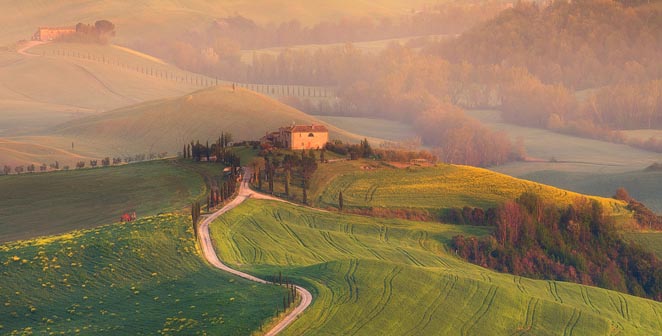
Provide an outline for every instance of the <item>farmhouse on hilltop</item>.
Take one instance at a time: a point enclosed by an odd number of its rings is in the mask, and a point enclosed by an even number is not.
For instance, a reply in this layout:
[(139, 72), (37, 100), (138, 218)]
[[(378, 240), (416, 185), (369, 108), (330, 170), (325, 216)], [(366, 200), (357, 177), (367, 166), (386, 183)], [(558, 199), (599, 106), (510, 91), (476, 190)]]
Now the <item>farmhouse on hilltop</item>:
[(324, 147), (328, 141), (328, 130), (326, 126), (322, 125), (291, 125), (293, 126), (282, 127), (276, 132), (269, 133), (261, 139), (263, 143), (269, 143), (275, 146), (286, 148), (293, 150), (312, 149), (320, 149)]
[(77, 31), (75, 25), (70, 27), (39, 27), (31, 39), (38, 41), (51, 41), (58, 38), (62, 36), (73, 34)]

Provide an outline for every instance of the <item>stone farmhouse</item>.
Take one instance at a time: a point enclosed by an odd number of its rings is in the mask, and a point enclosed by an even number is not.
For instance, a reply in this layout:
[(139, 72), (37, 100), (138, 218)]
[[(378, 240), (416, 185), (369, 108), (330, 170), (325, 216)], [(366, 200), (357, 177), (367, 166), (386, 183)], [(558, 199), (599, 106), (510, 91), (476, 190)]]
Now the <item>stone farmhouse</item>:
[(322, 149), (329, 140), (327, 127), (323, 125), (291, 125), (293, 126), (282, 127), (276, 132), (272, 132), (265, 135), (261, 140), (264, 143), (268, 143), (278, 147), (287, 148), (293, 150), (316, 149)]
[(60, 37), (63, 36), (72, 34), (76, 32), (76, 26), (70, 27), (39, 27), (32, 37), (32, 40), (41, 41), (51, 41)]

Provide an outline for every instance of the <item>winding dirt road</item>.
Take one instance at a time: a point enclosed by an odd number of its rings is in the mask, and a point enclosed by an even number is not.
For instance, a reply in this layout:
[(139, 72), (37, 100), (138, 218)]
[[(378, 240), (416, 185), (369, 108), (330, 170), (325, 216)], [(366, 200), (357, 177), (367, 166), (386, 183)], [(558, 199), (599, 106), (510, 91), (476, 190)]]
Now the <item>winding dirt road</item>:
[[(244, 178), (241, 183), (237, 196), (229, 203), (219, 210), (204, 218), (198, 227), (198, 234), (204, 257), (215, 267), (227, 272), (252, 281), (264, 284), (270, 284), (270, 282), (231, 268), (226, 265), (219, 259), (217, 254), (214, 249), (210, 236), (209, 225), (217, 218), (250, 198), (282, 201), (280, 199), (266, 195), (257, 193), (251, 190), (248, 185), (248, 181), (251, 175), (250, 169), (245, 168)], [(301, 298), (300, 304), (283, 319), (264, 335), (271, 336), (276, 335), (293, 322), (312, 302), (312, 294), (304, 288), (299, 286), (295, 286), (298, 293)]]

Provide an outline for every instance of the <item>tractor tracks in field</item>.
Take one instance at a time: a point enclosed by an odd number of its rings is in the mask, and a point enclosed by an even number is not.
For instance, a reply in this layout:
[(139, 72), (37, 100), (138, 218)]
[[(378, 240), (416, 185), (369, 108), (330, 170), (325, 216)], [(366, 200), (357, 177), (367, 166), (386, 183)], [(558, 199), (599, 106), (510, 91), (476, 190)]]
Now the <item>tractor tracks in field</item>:
[[(245, 167), (245, 174), (240, 186), (238, 194), (234, 199), (219, 210), (207, 216), (200, 222), (197, 232), (200, 244), (204, 257), (212, 266), (229, 273), (254, 282), (265, 284), (273, 284), (270, 282), (256, 277), (238, 270), (233, 269), (226, 265), (220, 260), (212, 242), (209, 227), (212, 222), (225, 213), (235, 208), (249, 198), (266, 199), (280, 201), (279, 199), (265, 195), (257, 194), (252, 191), (248, 186), (248, 179), (251, 174), (249, 169)], [(296, 320), (303, 311), (309, 307), (312, 302), (312, 294), (303, 287), (296, 285), (295, 288), (301, 299), (300, 303), (286, 316), (263, 335), (270, 336), (276, 335)], [(256, 195), (260, 196), (254, 197)]]

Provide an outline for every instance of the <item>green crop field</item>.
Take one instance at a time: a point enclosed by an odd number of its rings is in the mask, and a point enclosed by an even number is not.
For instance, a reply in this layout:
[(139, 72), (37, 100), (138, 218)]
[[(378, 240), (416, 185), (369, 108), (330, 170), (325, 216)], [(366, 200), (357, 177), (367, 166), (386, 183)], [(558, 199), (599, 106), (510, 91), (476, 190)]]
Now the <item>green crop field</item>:
[(161, 212), (179, 210), (189, 205), (194, 200), (207, 194), (203, 177), (221, 173), (222, 167), (215, 164), (197, 164), (173, 160), (160, 160), (112, 167), (46, 173), (0, 176), (0, 189), (3, 195), (0, 199), (0, 242), (68, 232), (75, 229), (87, 228), (119, 221), (120, 216), (125, 212), (136, 211), (138, 216), (152, 215)]
[(285, 295), (282, 287), (257, 284), (227, 274), (204, 263), (197, 250), (189, 216), (177, 214), (165, 214), (156, 216), (145, 217), (131, 223), (110, 225), (90, 230), (74, 231), (63, 235), (9, 243), (0, 245), (0, 269), (2, 280), (0, 287), (0, 334), (7, 335), (54, 334), (120, 335), (153, 334), (172, 335), (195, 334), (227, 335), (248, 334), (268, 322)]
[[(336, 207), (338, 203), (338, 194), (342, 190), (345, 207), (356, 207), (413, 208), (424, 209), (433, 213), (450, 208), (475, 207), (488, 208), (516, 198), (526, 191), (537, 193), (545, 199), (565, 206), (582, 195), (553, 187), (515, 178), (483, 169), (474, 167), (442, 164), (431, 167), (413, 167), (402, 169), (383, 167), (370, 170), (352, 169), (348, 167), (343, 173), (329, 174), (339, 165), (352, 165), (352, 163), (334, 163), (318, 168), (320, 177), (312, 183), (317, 185), (311, 194), (316, 205), (324, 207)], [(619, 214), (623, 212), (623, 204), (613, 199), (598, 198), (605, 208)]]
[(602, 335), (606, 334), (651, 335), (662, 329), (662, 304), (648, 300), (602, 289), (561, 282), (534, 280), (498, 273), (461, 261), (448, 250), (447, 243), (452, 236), (459, 234), (480, 236), (488, 233), (486, 228), (424, 223), (327, 213), (267, 201), (248, 201), (219, 219), (210, 227), (221, 259), (240, 268), (268, 278), (280, 272), (310, 289), (315, 298), (312, 306), (285, 331), (284, 335), (431, 335), (435, 334), (488, 335), (523, 334), (540, 335)]

